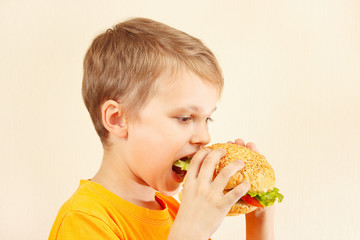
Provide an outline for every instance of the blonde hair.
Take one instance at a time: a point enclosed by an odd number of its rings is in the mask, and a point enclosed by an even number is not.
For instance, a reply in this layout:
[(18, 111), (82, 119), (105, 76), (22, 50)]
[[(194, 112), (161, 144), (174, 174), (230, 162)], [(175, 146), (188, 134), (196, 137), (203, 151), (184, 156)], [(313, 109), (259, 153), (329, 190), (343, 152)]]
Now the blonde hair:
[(108, 132), (102, 123), (101, 106), (106, 100), (117, 100), (121, 105), (128, 120), (136, 120), (140, 111), (154, 93), (156, 80), (165, 70), (175, 70), (180, 67), (191, 71), (206, 81), (208, 81), (218, 88), (220, 94), (223, 87), (223, 76), (218, 63), (213, 53), (198, 39), (176, 29), (150, 19), (140, 18), (136, 18), (120, 23), (96, 37), (86, 53), (83, 66), (84, 72), (82, 86), (82, 94), (84, 102), (88, 110), (96, 130), (103, 144), (106, 143)]

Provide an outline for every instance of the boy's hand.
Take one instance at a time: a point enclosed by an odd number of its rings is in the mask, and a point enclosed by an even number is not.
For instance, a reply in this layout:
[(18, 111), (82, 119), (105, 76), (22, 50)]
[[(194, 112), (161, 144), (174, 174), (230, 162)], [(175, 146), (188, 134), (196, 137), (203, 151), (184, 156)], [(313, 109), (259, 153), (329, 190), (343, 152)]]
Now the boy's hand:
[(235, 140), (235, 142), (228, 141), (227, 143), (231, 143), (243, 146), (248, 148), (254, 151), (259, 153), (259, 152), (256, 146), (253, 142), (248, 142), (245, 146), (245, 142), (241, 139), (239, 138)]
[(235, 161), (225, 167), (217, 177), (213, 181), (213, 174), (216, 164), (227, 152), (223, 149), (218, 149), (211, 151), (208, 149), (202, 149), (194, 155), (191, 162), (185, 179), (183, 193), (181, 199), (181, 204), (176, 218), (170, 232), (169, 239), (208, 239), (217, 229), (230, 209), (242, 196), (248, 192), (250, 185), (246, 182), (241, 184), (226, 194), (222, 193), (231, 176), (241, 169), (244, 165), (242, 161)]

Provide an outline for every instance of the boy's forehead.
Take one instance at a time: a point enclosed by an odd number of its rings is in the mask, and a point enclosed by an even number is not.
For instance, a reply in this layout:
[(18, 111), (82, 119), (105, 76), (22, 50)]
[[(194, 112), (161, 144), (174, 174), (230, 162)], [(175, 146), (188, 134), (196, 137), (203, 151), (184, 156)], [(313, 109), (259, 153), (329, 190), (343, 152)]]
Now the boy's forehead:
[[(217, 89), (216, 86), (209, 81), (207, 81), (201, 78), (196, 74), (191, 71), (185, 69), (181, 69), (183, 70), (166, 71), (159, 76), (156, 80), (155, 85), (155, 90), (152, 96), (157, 95), (165, 94), (165, 95), (181, 93), (181, 91), (185, 91), (190, 92), (195, 90), (195, 84), (199, 88), (204, 87), (208, 88), (208, 87), (212, 88)], [(198, 83), (200, 79), (202, 84), (196, 84)]]
[(167, 108), (174, 108), (186, 110), (190, 110), (196, 112), (206, 112), (213, 111), (219, 97), (218, 89), (211, 83), (202, 79), (192, 72), (188, 71), (189, 72), (178, 72), (175, 74), (164, 74), (157, 79), (156, 87), (152, 95), (149, 100), (151, 102), (160, 104)]

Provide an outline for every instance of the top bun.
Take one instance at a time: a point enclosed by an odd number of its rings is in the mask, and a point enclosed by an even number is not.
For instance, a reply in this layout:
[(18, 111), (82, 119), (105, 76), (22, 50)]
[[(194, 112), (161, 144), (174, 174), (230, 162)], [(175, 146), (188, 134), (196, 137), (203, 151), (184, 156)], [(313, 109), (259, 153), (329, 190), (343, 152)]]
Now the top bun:
[(233, 161), (240, 160), (244, 161), (244, 168), (243, 168), (232, 176), (224, 189), (232, 189), (238, 185), (245, 180), (250, 184), (250, 188), (249, 192), (257, 192), (261, 193), (273, 189), (275, 185), (275, 174), (273, 169), (267, 161), (265, 157), (254, 151), (246, 147), (240, 145), (228, 143), (218, 143), (207, 147), (205, 147), (213, 150), (221, 148), (226, 150), (226, 154), (217, 164), (214, 173), (213, 178), (215, 178), (224, 167)]

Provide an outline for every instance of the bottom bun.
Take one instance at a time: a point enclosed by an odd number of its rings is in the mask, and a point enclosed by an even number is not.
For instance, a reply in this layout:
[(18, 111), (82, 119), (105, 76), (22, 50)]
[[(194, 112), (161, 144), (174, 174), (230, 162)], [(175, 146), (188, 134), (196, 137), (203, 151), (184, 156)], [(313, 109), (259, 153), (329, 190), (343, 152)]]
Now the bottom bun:
[(227, 215), (228, 216), (236, 216), (241, 214), (245, 214), (253, 211), (257, 209), (257, 207), (256, 206), (252, 206), (245, 203), (235, 203), (237, 204), (233, 205)]

